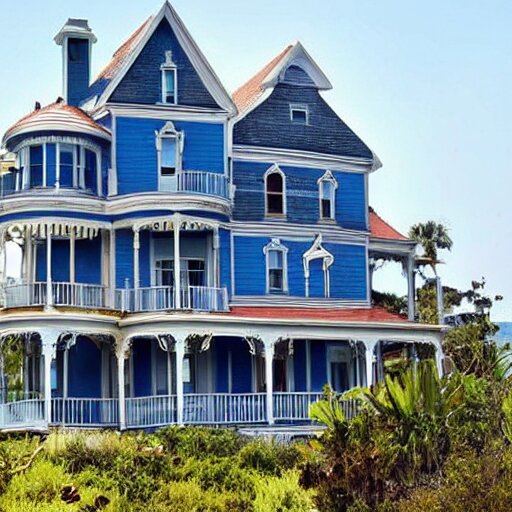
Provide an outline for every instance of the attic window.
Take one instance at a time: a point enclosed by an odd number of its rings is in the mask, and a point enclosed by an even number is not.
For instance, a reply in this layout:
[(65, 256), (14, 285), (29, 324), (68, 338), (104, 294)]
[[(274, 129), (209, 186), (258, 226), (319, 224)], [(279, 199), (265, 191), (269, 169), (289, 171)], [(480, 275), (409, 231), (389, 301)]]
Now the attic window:
[(165, 54), (166, 61), (161, 65), (162, 85), (162, 103), (169, 104), (177, 104), (177, 71), (176, 66), (172, 59), (172, 51), (166, 51)]
[(290, 107), (290, 117), (292, 122), (294, 123), (307, 125), (309, 120), (308, 105), (296, 105), (292, 104)]

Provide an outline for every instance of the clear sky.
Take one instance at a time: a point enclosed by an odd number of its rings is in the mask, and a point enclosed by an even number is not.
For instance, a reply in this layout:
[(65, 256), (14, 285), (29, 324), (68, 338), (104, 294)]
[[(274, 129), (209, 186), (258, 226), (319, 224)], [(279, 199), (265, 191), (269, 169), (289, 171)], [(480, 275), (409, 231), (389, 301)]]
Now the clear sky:
[[(447, 224), (455, 244), (452, 253), (444, 255), (446, 263), (439, 271), (445, 283), (465, 289), (473, 278), (487, 277), (489, 292), (505, 295), (505, 300), (495, 308), (495, 319), (512, 320), (512, 205), (512, 183), (509, 154), (512, 143), (512, 2), (508, 0), (431, 0), (427, 2), (404, 0), (261, 0), (247, 3), (233, 0), (174, 0), (173, 4), (229, 91), (233, 91), (289, 43), (299, 39), (333, 82), (334, 89), (323, 96), (377, 154), (385, 165), (370, 178), (370, 201), (375, 210), (404, 233), (414, 223), (431, 219)], [(109, 59), (114, 50), (132, 31), (163, 4), (160, 0), (26, 0), (15, 2), (0, 1), (0, 134), (15, 120), (32, 109), (35, 99), (47, 104), (61, 94), (61, 57), (53, 38), (69, 16), (87, 18), (99, 40), (93, 51), (93, 76)], [(382, 287), (390, 272), (383, 269), (375, 282)]]

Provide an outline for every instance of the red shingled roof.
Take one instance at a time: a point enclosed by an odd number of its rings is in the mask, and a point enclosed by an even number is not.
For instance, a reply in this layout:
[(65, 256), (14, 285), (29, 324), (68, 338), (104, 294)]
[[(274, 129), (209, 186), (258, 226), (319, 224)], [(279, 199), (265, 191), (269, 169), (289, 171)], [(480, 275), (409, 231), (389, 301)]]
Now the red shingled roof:
[(50, 104), (38, 110), (35, 110), (23, 117), (8, 129), (4, 136), (4, 142), (13, 136), (28, 131), (36, 131), (40, 128), (47, 129), (49, 125), (56, 129), (68, 129), (71, 131), (78, 131), (81, 129), (94, 132), (99, 136), (110, 136), (110, 132), (93, 120), (92, 118), (79, 108), (67, 104), (62, 101)]
[(336, 309), (332, 308), (298, 308), (276, 307), (264, 307), (233, 306), (229, 314), (232, 315), (247, 318), (288, 319), (338, 321), (372, 323), (370, 322), (395, 323), (402, 323), (407, 322), (407, 318), (390, 312), (381, 307)]
[(154, 16), (150, 16), (115, 52), (110, 62), (99, 74), (95, 80), (105, 79), (109, 80), (113, 78), (130, 56), (136, 47), (137, 44), (144, 33), (146, 28), (152, 20)]
[(408, 241), (409, 239), (400, 233), (378, 215), (372, 209), (369, 214), (370, 232), (372, 237), (383, 239), (398, 240), (404, 241)]
[(264, 80), (293, 47), (293, 45), (289, 45), (278, 55), (262, 69), (247, 82), (233, 93), (232, 98), (240, 113), (247, 111), (251, 105), (255, 103), (259, 97), (263, 94), (264, 90), (262, 86)]

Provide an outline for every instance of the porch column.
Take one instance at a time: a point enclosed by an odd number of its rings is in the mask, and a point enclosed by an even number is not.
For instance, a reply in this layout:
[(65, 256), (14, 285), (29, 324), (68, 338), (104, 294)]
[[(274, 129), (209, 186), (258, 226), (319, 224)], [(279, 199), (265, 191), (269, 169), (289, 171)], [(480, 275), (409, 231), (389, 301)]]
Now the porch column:
[(69, 263), (69, 273), (70, 283), (75, 283), (75, 230), (72, 226), (70, 233), (70, 237), (69, 244), (70, 242)]
[(116, 247), (116, 233), (114, 228), (112, 227), (110, 231), (109, 244), (109, 279), (110, 307), (115, 309), (115, 301), (116, 279), (116, 253), (115, 255)]
[(176, 366), (176, 384), (177, 420), (177, 424), (182, 425), (184, 421), (183, 415), (184, 409), (184, 397), (183, 374), (183, 364), (185, 353), (187, 335), (179, 333), (181, 334), (173, 335), (175, 342)]
[(44, 408), (45, 414), (44, 414), (47, 424), (50, 424), (52, 419), (51, 416), (52, 409), (51, 398), (52, 400), (51, 391), (51, 367), (53, 359), (56, 357), (56, 349), (59, 333), (59, 332), (52, 330), (44, 330), (40, 332), (42, 353), (44, 361), (44, 402), (45, 400)]
[(415, 264), (414, 255), (412, 252), (407, 258), (407, 269), (408, 291), (408, 319), (413, 322), (415, 318)]
[(25, 277), (26, 283), (30, 285), (32, 281), (33, 256), (33, 248), (31, 232), (31, 228), (27, 227), (25, 234), (25, 249), (26, 253), (25, 260)]
[(379, 341), (375, 340), (364, 340), (365, 350), (366, 374), (366, 387), (370, 388), (374, 384), (373, 379), (373, 362), (375, 350), (375, 347)]
[(126, 415), (125, 392), (125, 361), (130, 349), (130, 341), (120, 335), (116, 337), (115, 341), (118, 381), (118, 406), (119, 426), (120, 430), (126, 430)]
[(265, 367), (266, 395), (266, 407), (267, 421), (269, 425), (274, 425), (273, 404), (273, 363), (275, 342), (265, 338), (264, 343)]
[(220, 269), (219, 260), (219, 249), (220, 247), (219, 230), (217, 226), (214, 231), (213, 238), (213, 271), (214, 287), (217, 288), (220, 286), (220, 282), (219, 267)]
[(139, 295), (138, 291), (140, 283), (139, 257), (140, 241), (139, 232), (139, 228), (133, 227), (133, 265), (134, 265), (133, 272), (134, 274), (133, 279), (134, 297), (135, 309), (138, 310), (139, 308)]
[(181, 220), (179, 215), (175, 213), (173, 226), (174, 242), (174, 282), (175, 304), (175, 309), (181, 309), (181, 280), (180, 257), (180, 234)]
[(52, 242), (51, 227), (49, 224), (47, 227), (46, 235), (47, 265), (46, 285), (47, 289), (47, 307), (52, 306), (53, 302), (52, 283)]
[(443, 367), (444, 354), (443, 354), (441, 342), (440, 342), (436, 340), (433, 344), (435, 349), (435, 359), (439, 377), (443, 377), (444, 372)]

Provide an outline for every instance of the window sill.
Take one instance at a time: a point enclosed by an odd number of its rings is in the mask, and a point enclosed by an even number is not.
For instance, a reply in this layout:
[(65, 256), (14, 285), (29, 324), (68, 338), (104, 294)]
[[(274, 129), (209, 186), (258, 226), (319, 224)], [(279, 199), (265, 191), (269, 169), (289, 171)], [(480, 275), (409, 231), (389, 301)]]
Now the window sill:
[(286, 220), (286, 214), (271, 214), (267, 213), (265, 216), (265, 219), (272, 220)]
[(322, 218), (323, 219), (319, 219), (318, 223), (320, 224), (331, 225), (337, 225), (337, 223), (336, 219), (332, 219)]

